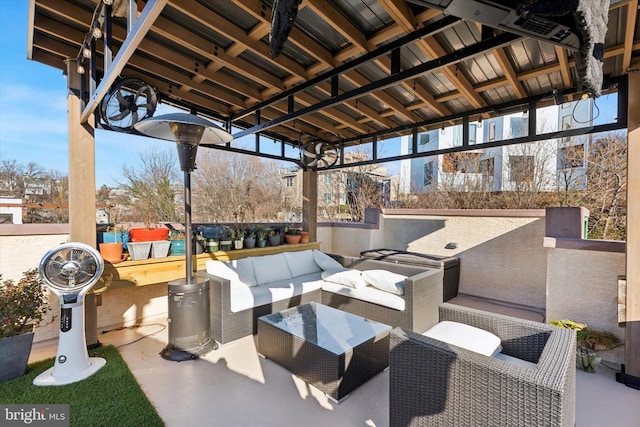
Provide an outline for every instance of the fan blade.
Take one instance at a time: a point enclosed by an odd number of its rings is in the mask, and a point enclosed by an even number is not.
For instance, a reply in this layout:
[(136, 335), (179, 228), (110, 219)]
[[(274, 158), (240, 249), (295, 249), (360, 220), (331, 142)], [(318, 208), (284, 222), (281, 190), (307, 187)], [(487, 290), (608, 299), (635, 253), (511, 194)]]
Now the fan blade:
[(120, 109), (124, 108), (127, 109), (129, 108), (129, 104), (128, 102), (122, 93), (121, 89), (119, 89), (116, 91), (116, 95), (120, 106)]
[(323, 150), (324, 143), (319, 143), (315, 146), (315, 150), (314, 150), (316, 154), (322, 154), (322, 150)]
[(338, 155), (338, 151), (336, 149), (332, 149), (324, 152), (324, 155), (327, 156), (336, 156)]
[(316, 154), (314, 153), (312, 153), (306, 150), (303, 150), (303, 154), (307, 157), (314, 158), (316, 157)]
[(307, 166), (312, 168), (315, 167), (318, 162), (318, 159), (314, 159), (313, 161), (307, 164)]
[(319, 159), (318, 162), (318, 168), (324, 168), (328, 167), (328, 164), (326, 160), (324, 159)]
[(138, 115), (137, 111), (133, 111), (132, 114), (131, 122), (131, 126), (138, 122)]
[(124, 110), (119, 114), (114, 116), (110, 116), (109, 119), (111, 121), (118, 121), (123, 119), (128, 115), (130, 114), (130, 110), (128, 108)]

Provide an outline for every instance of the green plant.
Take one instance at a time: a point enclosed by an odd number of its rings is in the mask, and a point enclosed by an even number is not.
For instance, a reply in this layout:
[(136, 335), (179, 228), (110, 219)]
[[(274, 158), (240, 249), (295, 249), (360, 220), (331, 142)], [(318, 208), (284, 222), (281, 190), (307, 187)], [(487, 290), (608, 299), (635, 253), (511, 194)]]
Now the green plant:
[(267, 232), (263, 230), (259, 231), (257, 233), (258, 240), (266, 240), (267, 236)]
[(256, 237), (256, 232), (252, 231), (249, 231), (247, 235), (247, 238), (251, 239), (255, 239)]
[(185, 235), (184, 231), (183, 231), (174, 230), (169, 233), (169, 240), (183, 240), (185, 239)]
[(245, 230), (243, 229), (234, 229), (236, 230), (232, 230), (232, 235), (234, 240), (240, 240), (244, 238), (245, 234)]
[(3, 276), (0, 273), (0, 338), (4, 338), (29, 332), (43, 320), (50, 309), (48, 305), (47, 293), (44, 287), (42, 280), (38, 274), (38, 270), (34, 268), (24, 272), (22, 278), (16, 283), (12, 280), (1, 281)]

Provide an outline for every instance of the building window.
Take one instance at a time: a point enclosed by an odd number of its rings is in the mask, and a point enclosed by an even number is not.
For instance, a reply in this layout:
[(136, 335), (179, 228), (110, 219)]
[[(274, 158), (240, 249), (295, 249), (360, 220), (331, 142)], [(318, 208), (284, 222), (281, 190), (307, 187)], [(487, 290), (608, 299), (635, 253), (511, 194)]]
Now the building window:
[(332, 203), (332, 199), (333, 199), (332, 195), (333, 194), (328, 192), (323, 194), (324, 202), (328, 204)]
[(286, 182), (286, 187), (292, 187), (293, 185), (293, 177), (287, 177), (285, 178)]
[(419, 135), (419, 140), (418, 144), (421, 145), (427, 145), (430, 141), (430, 135), (427, 133), (423, 133)]
[(494, 141), (496, 138), (496, 123), (497, 122), (493, 121), (489, 123), (489, 141)]
[(477, 124), (473, 123), (475, 124), (469, 124), (469, 136), (468, 140), (469, 144), (474, 144), (476, 143), (477, 125)]
[(509, 163), (510, 169), (510, 173), (511, 181), (520, 182), (532, 182), (534, 175), (534, 156), (510, 156)]
[(433, 161), (424, 164), (424, 177), (423, 184), (424, 186), (431, 185), (433, 181), (433, 171), (434, 173)]
[(560, 148), (558, 151), (558, 169), (562, 169), (579, 168), (584, 167), (584, 143), (579, 145), (571, 146)]
[(527, 136), (528, 118), (520, 117), (510, 117), (510, 133), (512, 138), (516, 138), (523, 137)]
[(326, 184), (331, 184), (332, 182), (333, 177), (332, 174), (328, 173), (325, 173), (323, 176), (323, 182)]
[(483, 175), (492, 176), (494, 175), (494, 158), (492, 157), (490, 158), (481, 160), (479, 166), (480, 171)]

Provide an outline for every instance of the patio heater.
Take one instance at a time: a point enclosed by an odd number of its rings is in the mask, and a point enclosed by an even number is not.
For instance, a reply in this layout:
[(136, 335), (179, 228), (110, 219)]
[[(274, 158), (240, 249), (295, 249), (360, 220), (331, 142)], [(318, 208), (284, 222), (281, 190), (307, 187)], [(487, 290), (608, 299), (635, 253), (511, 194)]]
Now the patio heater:
[(218, 347), (211, 336), (209, 282), (206, 278), (193, 277), (192, 261), (191, 190), (191, 173), (195, 168), (196, 153), (199, 143), (220, 144), (230, 142), (233, 138), (228, 132), (211, 122), (196, 115), (184, 113), (173, 113), (145, 119), (135, 124), (136, 130), (147, 136), (176, 142), (181, 169), (184, 174), (184, 195), (186, 264), (185, 278), (172, 281), (168, 283), (168, 323), (169, 343), (160, 353), (163, 358), (173, 361), (180, 361), (199, 358), (198, 357)]

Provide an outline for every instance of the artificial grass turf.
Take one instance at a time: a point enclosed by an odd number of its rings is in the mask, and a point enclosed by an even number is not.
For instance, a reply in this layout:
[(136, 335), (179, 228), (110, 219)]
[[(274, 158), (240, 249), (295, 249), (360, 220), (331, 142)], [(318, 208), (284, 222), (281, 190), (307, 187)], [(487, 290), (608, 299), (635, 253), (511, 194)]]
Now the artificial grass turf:
[(54, 365), (54, 358), (30, 364), (24, 376), (0, 383), (0, 402), (7, 404), (70, 404), (70, 426), (87, 427), (91, 426), (120, 427), (135, 426), (164, 426), (164, 423), (140, 387), (116, 348), (111, 345), (90, 350), (90, 357), (103, 357), (107, 362), (98, 372), (86, 379), (72, 384), (60, 386), (36, 386), (31, 383), (35, 377)]

